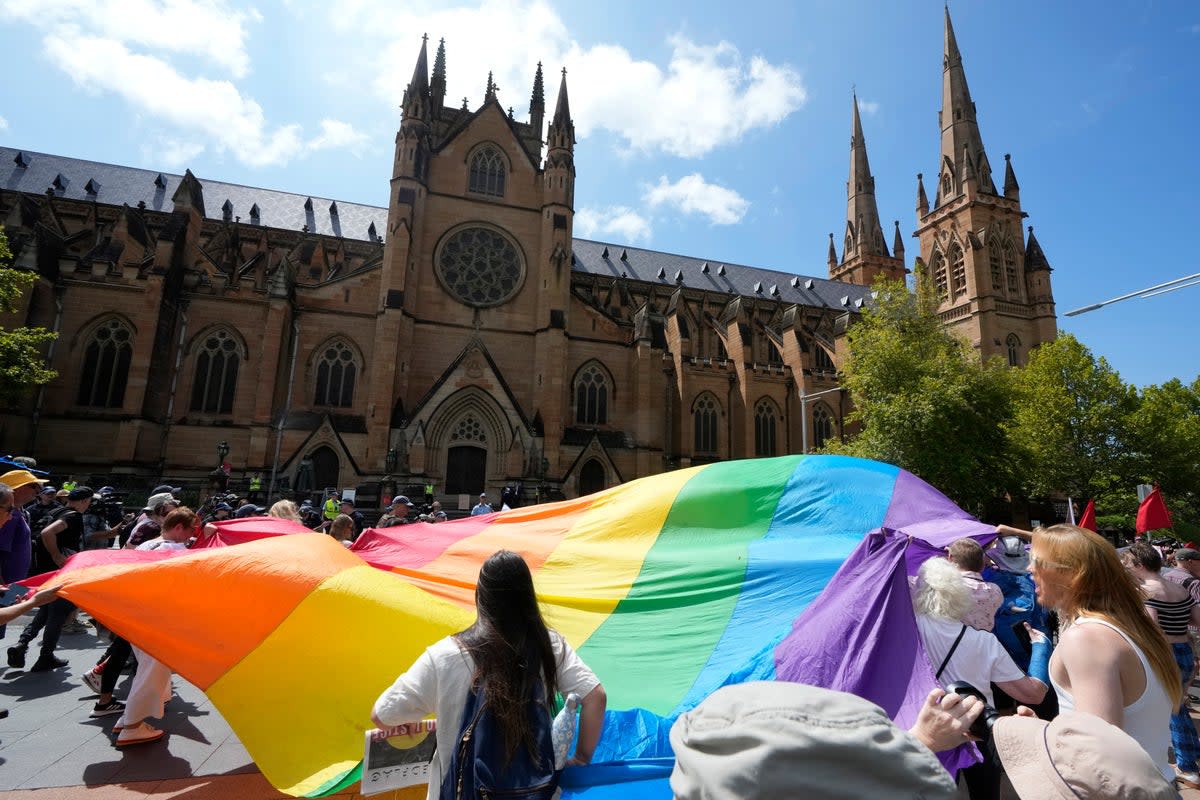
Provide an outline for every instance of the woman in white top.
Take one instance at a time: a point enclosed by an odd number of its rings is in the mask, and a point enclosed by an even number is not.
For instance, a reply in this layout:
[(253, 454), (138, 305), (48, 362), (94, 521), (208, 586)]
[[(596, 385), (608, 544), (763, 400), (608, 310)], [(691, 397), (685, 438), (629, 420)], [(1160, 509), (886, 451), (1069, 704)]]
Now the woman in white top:
[(1036, 529), (1032, 534), (1031, 571), (1039, 602), (1058, 611), (1062, 627), (1057, 648), (1050, 662), (1050, 678), (1062, 711), (1076, 710), (1089, 712), (1124, 730), (1147, 751), (1169, 781), (1175, 776), (1168, 760), (1170, 712), (1181, 704), (1182, 690), (1178, 669), (1165, 637), (1144, 609), (1144, 598), (1136, 581), (1123, 566), (1113, 545), (1095, 533), (1068, 524)]
[(437, 716), (436, 743), (427, 798), (437, 798), (458, 741), (469, 692), (474, 688), (497, 721), (510, 756), (519, 747), (535, 747), (528, 709), (540, 676), (545, 698), (551, 701), (556, 693), (582, 697), (577, 746), (570, 764), (588, 764), (600, 736), (606, 704), (606, 694), (593, 672), (582, 662), (562, 636), (546, 627), (537, 603), (530, 570), (519, 554), (501, 550), (487, 560), (480, 571), (476, 587), (477, 619), (472, 626), (429, 647), (376, 701), (371, 718), (378, 727), (392, 727)]

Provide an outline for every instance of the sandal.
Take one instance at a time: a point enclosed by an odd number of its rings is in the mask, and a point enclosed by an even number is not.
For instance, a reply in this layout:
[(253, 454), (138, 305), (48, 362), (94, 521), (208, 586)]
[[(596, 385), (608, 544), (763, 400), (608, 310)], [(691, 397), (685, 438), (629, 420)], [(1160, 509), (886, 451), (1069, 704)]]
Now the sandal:
[(120, 748), (151, 743), (161, 740), (166, 734), (165, 730), (158, 729), (144, 722), (127, 728), (122, 729), (116, 741), (116, 746)]

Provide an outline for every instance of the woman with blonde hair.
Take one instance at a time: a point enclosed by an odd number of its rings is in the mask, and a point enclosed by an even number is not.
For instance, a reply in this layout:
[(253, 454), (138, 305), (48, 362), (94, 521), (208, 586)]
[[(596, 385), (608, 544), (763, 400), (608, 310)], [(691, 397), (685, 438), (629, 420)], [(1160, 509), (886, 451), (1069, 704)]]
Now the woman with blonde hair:
[(268, 516), (272, 517), (292, 520), (302, 524), (302, 519), (297, 506), (292, 500), (280, 500), (273, 504), (268, 511)]
[(1144, 609), (1145, 599), (1135, 578), (1124, 568), (1114, 547), (1098, 534), (1075, 526), (1062, 524), (1033, 531), (1030, 560), (1037, 598), (1044, 606), (1058, 610), (1062, 626), (1058, 646), (1050, 662), (1050, 679), (1063, 711), (1075, 710), (1089, 712), (1124, 730), (1145, 749), (1168, 780), (1175, 778), (1168, 757), (1171, 712), (1182, 701), (1182, 687), (1175, 659), (1165, 637)]

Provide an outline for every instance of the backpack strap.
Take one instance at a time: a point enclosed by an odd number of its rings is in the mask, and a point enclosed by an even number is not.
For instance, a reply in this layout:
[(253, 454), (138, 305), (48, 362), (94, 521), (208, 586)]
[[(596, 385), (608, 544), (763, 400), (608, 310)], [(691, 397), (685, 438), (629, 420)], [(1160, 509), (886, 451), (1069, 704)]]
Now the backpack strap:
[(940, 677), (958, 646), (964, 635), (967, 627), (964, 623), (959, 633), (935, 674), (935, 680), (940, 680)]

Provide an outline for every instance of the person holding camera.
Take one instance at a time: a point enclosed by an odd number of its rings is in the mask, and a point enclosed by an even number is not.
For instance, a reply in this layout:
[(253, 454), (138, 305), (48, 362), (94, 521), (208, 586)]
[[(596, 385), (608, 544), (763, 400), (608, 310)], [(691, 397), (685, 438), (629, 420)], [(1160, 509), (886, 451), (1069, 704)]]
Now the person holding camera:
[[(1034, 650), (1028, 676), (1023, 672), (992, 633), (973, 628), (964, 622), (973, 605), (972, 589), (963, 581), (958, 567), (945, 558), (929, 558), (919, 569), (913, 600), (919, 636), (940, 684), (952, 692), (954, 682), (965, 682), (978, 689), (987, 707), (995, 713), (991, 686), (994, 682), (1010, 696), (1021, 702), (1035, 704), (1041, 702), (1048, 690), (1047, 666), (1050, 654), (1050, 641), (1038, 631), (1029, 629)], [(988, 747), (982, 747), (983, 762), (961, 771), (972, 800), (999, 800), (1001, 770), (997, 760)]]

